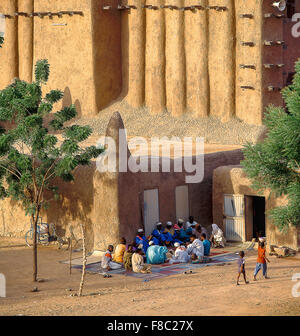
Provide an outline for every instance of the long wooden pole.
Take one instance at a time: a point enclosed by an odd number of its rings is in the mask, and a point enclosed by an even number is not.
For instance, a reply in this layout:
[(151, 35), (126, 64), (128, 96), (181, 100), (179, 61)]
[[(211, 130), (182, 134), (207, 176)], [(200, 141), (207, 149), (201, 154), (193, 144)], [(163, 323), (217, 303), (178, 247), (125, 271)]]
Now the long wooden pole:
[(87, 259), (86, 254), (85, 236), (85, 228), (83, 224), (80, 224), (82, 235), (83, 253), (83, 258), (82, 273), (80, 285), (78, 293), (78, 296), (82, 296), (82, 294), (84, 283)]

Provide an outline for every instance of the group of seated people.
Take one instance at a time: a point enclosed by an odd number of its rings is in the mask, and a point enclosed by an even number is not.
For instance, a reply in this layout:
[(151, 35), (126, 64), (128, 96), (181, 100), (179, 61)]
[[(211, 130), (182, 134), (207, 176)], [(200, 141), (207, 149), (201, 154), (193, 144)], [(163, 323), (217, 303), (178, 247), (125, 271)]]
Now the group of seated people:
[(224, 247), (225, 239), (222, 230), (215, 224), (212, 225), (212, 234), (210, 240), (208, 240), (207, 230), (193, 220), (195, 219), (191, 216), (184, 227), (184, 221), (179, 219), (173, 227), (172, 222), (168, 221), (164, 228), (161, 222), (156, 223), (156, 227), (150, 236), (146, 237), (143, 229), (139, 229), (134, 242), (126, 246), (126, 238), (121, 238), (120, 242), (116, 247), (114, 255), (112, 255), (114, 248), (110, 244), (102, 260), (101, 267), (103, 275), (107, 271), (123, 267), (128, 271), (132, 271), (138, 273), (151, 273), (151, 264), (161, 264), (166, 262), (173, 263), (204, 263), (209, 261), (209, 258), (211, 246), (216, 247)]

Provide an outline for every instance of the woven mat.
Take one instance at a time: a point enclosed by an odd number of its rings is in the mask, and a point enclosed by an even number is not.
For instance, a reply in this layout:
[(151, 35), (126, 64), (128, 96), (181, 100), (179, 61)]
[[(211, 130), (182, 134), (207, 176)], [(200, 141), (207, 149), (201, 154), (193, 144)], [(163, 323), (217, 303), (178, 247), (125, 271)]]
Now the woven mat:
[[(181, 263), (171, 264), (167, 263), (158, 265), (152, 265), (152, 273), (146, 274), (130, 272), (127, 272), (123, 269), (113, 270), (106, 273), (113, 274), (118, 274), (138, 278), (144, 281), (149, 281), (155, 279), (183, 273), (190, 270), (194, 271), (201, 268), (209, 266), (214, 266), (234, 261), (238, 259), (239, 257), (236, 253), (228, 254), (214, 257), (210, 263), (205, 264)], [(95, 263), (91, 263), (86, 266), (86, 272), (96, 274), (100, 272), (100, 261)], [(83, 265), (75, 265), (71, 267), (73, 268), (81, 270)]]

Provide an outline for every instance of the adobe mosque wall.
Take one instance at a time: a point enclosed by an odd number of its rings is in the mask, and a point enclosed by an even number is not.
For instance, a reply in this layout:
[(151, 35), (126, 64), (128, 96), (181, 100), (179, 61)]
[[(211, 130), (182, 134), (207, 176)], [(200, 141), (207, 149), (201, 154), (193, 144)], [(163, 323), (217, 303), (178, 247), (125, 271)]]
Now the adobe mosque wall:
[[(283, 196), (277, 198), (267, 190), (262, 195), (251, 188), (251, 182), (247, 177), (241, 166), (237, 165), (230, 165), (226, 166), (221, 166), (215, 169), (213, 173), (213, 197), (212, 201), (213, 205), (213, 222), (225, 231), (223, 213), (224, 215), (224, 194), (233, 194), (247, 196), (245, 197), (258, 196), (265, 197), (265, 210), (266, 214), (271, 209), (278, 206), (282, 206), (287, 204), (287, 199)], [(300, 247), (300, 229), (294, 226), (290, 226), (286, 231), (282, 232), (275, 226), (267, 215), (266, 216), (265, 228), (267, 240), (269, 245), (283, 246), (287, 246), (296, 250)], [(251, 226), (251, 220), (245, 219), (245, 233), (248, 241), (253, 238), (253, 229)], [(253, 210), (247, 209), (247, 199), (245, 205), (245, 217)]]
[[(299, 55), (297, 51), (298, 39), (291, 34), (292, 20), (287, 17), (287, 11), (282, 12), (271, 6), (272, 1), (245, 0), (203, 0), (199, 9), (189, 10), (196, 2), (192, 0), (132, 0), (127, 2), (137, 9), (117, 9), (119, 0), (1, 0), (0, 12), (12, 16), (6, 18), (5, 43), (1, 53), (0, 72), (0, 88), (4, 88), (15, 76), (27, 80), (32, 80), (33, 66), (38, 59), (48, 58), (52, 70), (50, 79), (46, 89), (55, 89), (65, 85), (65, 102), (74, 102), (83, 117), (96, 117), (105, 108), (117, 100), (125, 101), (134, 108), (146, 107), (154, 114), (161, 114), (166, 110), (174, 116), (188, 115), (198, 118), (209, 116), (220, 118), (224, 122), (236, 117), (247, 124), (261, 125), (264, 107), (270, 103), (283, 104), (278, 90), (285, 85)], [(296, 11), (300, 12), (300, 3), (295, 2)], [(265, 41), (273, 41), (271, 46), (265, 45)], [(174, 8), (159, 8), (166, 5)], [(284, 18), (275, 17), (284, 14)], [(126, 5), (127, 1), (123, 0), (122, 4)], [(21, 13), (34, 14), (26, 16)]]
[[(117, 167), (116, 172), (100, 172), (95, 161), (88, 167), (77, 167), (74, 173), (75, 179), (72, 183), (57, 181), (60, 193), (60, 197), (58, 201), (51, 200), (48, 209), (43, 211), (42, 216), (44, 222), (56, 224), (59, 234), (63, 236), (70, 236), (69, 230), (72, 225), (76, 237), (81, 238), (80, 223), (84, 223), (87, 231), (87, 245), (89, 251), (103, 249), (109, 244), (116, 244), (123, 235), (129, 242), (134, 239), (137, 228), (143, 227), (144, 204), (143, 197), (144, 190), (158, 188), (160, 220), (165, 222), (171, 219), (174, 223), (176, 219), (175, 188), (186, 184), (186, 175), (194, 175), (185, 171), (179, 172), (174, 172), (173, 160), (171, 160), (171, 172), (162, 172), (162, 160), (159, 164), (159, 172), (155, 173), (150, 171), (134, 173), (130, 171), (126, 172), (119, 172), (117, 159)], [(219, 151), (204, 154), (204, 177), (201, 182), (188, 185), (189, 203), (189, 211), (205, 226), (212, 224), (212, 173), (214, 169), (220, 166), (232, 164), (239, 164), (242, 157), (241, 150), (231, 150), (223, 151)], [(24, 211), (19, 205), (9, 199), (0, 200), (0, 236), (23, 237), (30, 227), (30, 218), (25, 216)], [(106, 135), (114, 139), (117, 148), (116, 157), (119, 158), (119, 129), (124, 129), (124, 125), (120, 115), (117, 111), (112, 117), (107, 128)], [(127, 146), (127, 158), (131, 155)], [(151, 163), (149, 159), (149, 169)]]

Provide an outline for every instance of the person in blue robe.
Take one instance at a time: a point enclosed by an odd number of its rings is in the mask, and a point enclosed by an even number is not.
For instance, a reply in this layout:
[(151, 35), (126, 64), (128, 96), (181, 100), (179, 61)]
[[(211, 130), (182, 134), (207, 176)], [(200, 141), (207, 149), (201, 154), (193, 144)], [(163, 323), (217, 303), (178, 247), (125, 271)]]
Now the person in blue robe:
[(154, 242), (150, 240), (149, 245), (150, 245), (148, 249), (147, 250), (146, 257), (147, 259), (146, 260), (147, 264), (161, 264), (167, 261), (167, 257), (166, 254), (168, 251), (167, 247), (166, 246), (162, 246), (154, 245)]
[[(157, 222), (156, 227), (157, 228), (153, 230), (152, 235), (152, 240), (153, 240), (155, 245), (163, 245), (162, 244), (162, 232), (163, 232), (162, 228), (162, 224), (161, 222)], [(158, 240), (158, 244), (157, 243)]]
[(190, 235), (187, 234), (183, 227), (184, 223), (183, 220), (178, 220), (178, 224), (177, 224), (179, 228), (178, 233), (178, 234), (177, 238), (183, 242), (183, 243), (188, 242), (189, 242), (190, 236), (192, 233), (191, 231)]
[(143, 229), (139, 229), (137, 233), (136, 240), (135, 238), (135, 243), (138, 245), (142, 244), (143, 246), (143, 250), (146, 255), (147, 250), (149, 246), (148, 240), (147, 239), (144, 233), (144, 230)]

